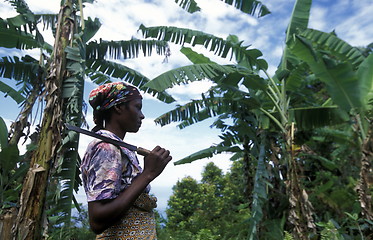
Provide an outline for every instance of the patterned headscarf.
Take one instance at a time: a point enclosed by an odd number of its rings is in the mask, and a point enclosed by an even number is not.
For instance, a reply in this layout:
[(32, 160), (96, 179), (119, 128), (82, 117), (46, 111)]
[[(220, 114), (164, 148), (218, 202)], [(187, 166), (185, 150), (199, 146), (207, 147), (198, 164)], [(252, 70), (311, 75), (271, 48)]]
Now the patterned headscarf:
[(95, 111), (103, 111), (108, 109), (120, 103), (128, 102), (134, 99), (142, 99), (141, 95), (137, 88), (124, 82), (114, 82), (112, 83), (108, 83), (100, 86), (90, 92), (89, 98), (89, 102), (92, 107)]

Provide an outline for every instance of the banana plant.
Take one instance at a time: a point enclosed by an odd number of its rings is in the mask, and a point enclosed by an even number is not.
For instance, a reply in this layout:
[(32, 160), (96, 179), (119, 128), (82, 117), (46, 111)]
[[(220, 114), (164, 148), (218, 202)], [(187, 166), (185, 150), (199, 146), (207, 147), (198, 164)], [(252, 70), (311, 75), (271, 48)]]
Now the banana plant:
[[(294, 41), (291, 44), (291, 51), (301, 59), (306, 62), (314, 74), (325, 84), (330, 96), (330, 101), (336, 105), (355, 123), (350, 125), (356, 133), (361, 154), (360, 163), (360, 179), (359, 183), (356, 187), (359, 197), (362, 212), (362, 216), (369, 220), (373, 218), (371, 195), (369, 188), (368, 174), (371, 170), (370, 162), (372, 161), (370, 144), (372, 140), (372, 134), (370, 130), (372, 125), (371, 114), (372, 105), (373, 57), (372, 53), (366, 57), (357, 49), (350, 46), (333, 34), (324, 33), (310, 29), (299, 35), (294, 37)], [(334, 55), (334, 58), (329, 57)]]
[[(350, 118), (346, 110), (355, 109), (371, 90), (369, 59), (357, 49), (342, 41), (336, 36), (307, 28), (312, 0), (300, 0), (295, 3), (291, 19), (286, 34), (286, 45), (281, 62), (274, 76), (269, 76), (266, 70), (266, 62), (260, 58), (260, 50), (249, 49), (231, 35), (226, 40), (199, 31), (172, 27), (146, 27), (141, 24), (140, 29), (145, 37), (168, 41), (179, 44), (201, 45), (218, 56), (225, 58), (235, 58), (237, 65), (216, 65), (207, 58), (186, 48), (181, 50), (194, 64), (176, 69), (162, 74), (151, 81), (146, 86), (162, 91), (173, 86), (208, 78), (216, 85), (203, 95), (201, 100), (194, 100), (159, 117), (156, 121), (162, 125), (181, 120), (180, 129), (210, 117), (218, 117), (213, 126), (222, 129), (221, 143), (188, 156), (175, 164), (183, 164), (224, 152), (239, 153), (245, 144), (239, 133), (243, 133), (243, 128), (235, 125), (243, 115), (234, 115), (237, 111), (237, 106), (246, 107), (260, 119), (259, 128), (270, 132), (277, 131), (279, 140), (275, 142), (281, 150), (280, 152), (273, 151), (273, 157), (281, 156), (281, 164), (289, 167), (280, 174), (287, 179), (285, 186), (290, 205), (289, 219), (294, 237), (307, 240), (309, 233), (316, 233), (313, 207), (299, 178), (300, 170), (298, 158), (298, 147), (294, 143), (297, 130), (312, 129), (349, 122)], [(327, 87), (327, 93), (307, 87), (319, 84), (321, 80)], [(222, 120), (230, 117), (233, 119), (235, 127), (241, 130), (229, 132), (233, 129)], [(353, 71), (367, 77), (362, 80), (358, 80), (351, 77)], [(334, 58), (343, 63), (338, 67), (331, 70)], [(359, 122), (357, 130), (367, 125)], [(244, 86), (249, 90), (243, 93), (240, 86)], [(257, 234), (253, 227), (251, 237)], [(320, 66), (320, 61), (325, 63), (326, 67)], [(258, 218), (254, 226), (260, 226)], [(260, 77), (259, 72), (263, 73), (266, 78)], [(366, 95), (359, 95), (363, 91)]]

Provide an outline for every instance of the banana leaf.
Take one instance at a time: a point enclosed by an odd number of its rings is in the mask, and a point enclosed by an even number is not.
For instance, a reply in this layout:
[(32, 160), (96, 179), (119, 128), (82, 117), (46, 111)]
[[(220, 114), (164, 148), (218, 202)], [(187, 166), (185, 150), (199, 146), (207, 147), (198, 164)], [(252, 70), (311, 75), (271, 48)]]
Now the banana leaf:
[(338, 105), (342, 110), (348, 111), (353, 108), (359, 108), (362, 106), (361, 95), (361, 88), (357, 77), (353, 69), (352, 65), (347, 62), (337, 63), (332, 65), (324, 61), (325, 60), (320, 53), (316, 52), (309, 41), (297, 35), (294, 42), (290, 47), (291, 52), (300, 59), (307, 63), (310, 67), (312, 71), (321, 81), (325, 83), (328, 91), (334, 103)]
[(234, 0), (236, 1), (230, 0), (220, 0), (223, 1), (227, 4), (231, 5), (243, 12), (253, 16), (256, 15), (259, 17), (262, 17), (266, 15), (271, 13), (268, 8), (264, 5), (263, 5), (261, 1), (253, 0)]
[(234, 66), (225, 65), (227, 66), (211, 63), (206, 63), (202, 64), (196, 64), (177, 68), (162, 74), (158, 76), (149, 82), (144, 85), (157, 91), (161, 92), (175, 85), (178, 85), (205, 79), (213, 79), (224, 74), (228, 74), (237, 70)]
[(24, 96), (19, 92), (14, 89), (8, 85), (1, 81), (0, 82), (0, 91), (6, 94), (6, 96), (10, 96), (13, 100), (17, 102), (17, 104), (20, 104), (26, 100)]
[(349, 60), (356, 69), (365, 59), (365, 58), (360, 50), (350, 45), (346, 42), (339, 38), (333, 33), (327, 33), (320, 31), (312, 29), (307, 29), (299, 34), (306, 39), (310, 40), (315, 45), (321, 48), (321, 49), (330, 51), (334, 55), (339, 57), (343, 61)]
[(137, 58), (140, 52), (142, 52), (144, 56), (150, 56), (155, 48), (156, 53), (160, 55), (165, 55), (168, 49), (168, 45), (166, 41), (147, 40), (143, 40), (133, 39), (126, 41), (105, 41), (100, 39), (99, 43), (96, 41), (89, 42), (86, 48), (86, 59), (103, 59), (107, 57), (115, 59), (125, 58), (123, 59)]
[(183, 9), (189, 13), (193, 13), (201, 10), (199, 6), (198, 6), (196, 1), (192, 0), (175, 0), (176, 3)]
[[(289, 24), (287, 28), (286, 33), (285, 43), (289, 42), (294, 34), (301, 32), (307, 29), (310, 13), (312, 2), (312, 0), (296, 0), (292, 13)], [(289, 64), (293, 65), (297, 65), (298, 61), (289, 51), (289, 47), (287, 45), (284, 50), (279, 69), (283, 70), (286, 69), (291, 69)]]
[(147, 77), (136, 71), (121, 64), (101, 59), (96, 60), (88, 59), (86, 62), (87, 72), (93, 81), (99, 84), (103, 82), (110, 82), (111, 80), (108, 76), (112, 77), (119, 78), (132, 84), (138, 87), (145, 92), (157, 97), (160, 100), (167, 103), (170, 103), (176, 101), (169, 94), (163, 91), (158, 91), (151, 88), (146, 85), (151, 81)]
[(44, 42), (38, 41), (35, 37), (35, 36), (29, 33), (12, 28), (5, 23), (4, 20), (0, 19), (0, 47), (11, 48), (15, 48), (23, 50), (27, 49), (31, 49), (43, 46)]
[[(245, 60), (251, 69), (257, 68), (266, 70), (268, 66), (267, 62), (263, 59), (259, 59), (263, 54), (257, 49), (249, 49), (249, 46), (242, 46), (242, 42), (238, 42), (235, 38), (229, 37), (225, 40), (210, 34), (199, 31), (183, 28), (159, 26), (155, 27), (147, 27), (141, 24), (139, 28), (145, 38), (154, 38), (162, 41), (166, 41), (182, 45), (187, 42), (193, 46), (200, 45), (204, 46), (207, 50), (222, 58), (229, 58), (231, 61), (234, 55), (238, 62), (244, 62)], [(244, 65), (240, 63), (240, 65)]]
[(334, 105), (330, 107), (314, 107), (300, 108), (290, 109), (289, 112), (291, 116), (291, 120), (293, 117), (295, 121), (299, 130), (313, 129), (320, 127), (337, 125), (338, 124), (345, 123), (349, 121), (349, 116), (343, 111)]
[(239, 147), (235, 146), (227, 146), (215, 145), (217, 146), (212, 146), (208, 148), (204, 149), (194, 153), (175, 162), (174, 161), (174, 165), (178, 165), (182, 164), (191, 163), (191, 162), (205, 158), (211, 158), (213, 155), (225, 152), (238, 152), (242, 151)]
[[(242, 0), (235, 0), (237, 1), (229, 0), (220, 0), (225, 2), (226, 4), (231, 5), (242, 12), (253, 16), (256, 15), (259, 17), (262, 17), (270, 13), (270, 12), (266, 6), (261, 3), (261, 1), (253, 0), (246, 1)], [(200, 11), (200, 7), (198, 6), (196, 1), (192, 0), (175, 0), (176, 4), (177, 2), (181, 8), (190, 13), (196, 13), (194, 12)]]
[(367, 109), (372, 109), (373, 107), (372, 101), (373, 99), (373, 53), (371, 53), (360, 65), (358, 71), (357, 69), (357, 74), (359, 81), (361, 91), (361, 95), (363, 103), (364, 108)]

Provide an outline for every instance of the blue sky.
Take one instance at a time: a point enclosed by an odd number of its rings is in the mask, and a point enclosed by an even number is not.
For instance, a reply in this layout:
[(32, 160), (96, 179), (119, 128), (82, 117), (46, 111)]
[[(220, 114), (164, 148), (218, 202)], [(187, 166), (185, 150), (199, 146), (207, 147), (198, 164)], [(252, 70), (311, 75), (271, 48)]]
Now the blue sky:
[[(151, 26), (167, 25), (200, 30), (224, 38), (231, 34), (237, 35), (244, 44), (263, 51), (263, 57), (269, 64), (269, 72), (274, 73), (281, 57), (284, 45), (285, 32), (295, 0), (272, 0), (262, 1), (273, 13), (259, 19), (243, 14), (218, 0), (202, 1), (197, 1), (202, 8), (201, 12), (192, 15), (185, 12), (176, 5), (173, 0), (155, 0), (151, 1), (133, 0), (109, 0), (101, 1), (97, 0), (93, 5), (88, 4), (84, 11), (84, 17), (98, 17), (103, 24), (95, 38), (107, 40), (127, 40), (133, 37), (141, 38), (137, 30), (140, 25)], [(206, 121), (179, 131), (174, 123), (165, 127), (155, 126), (153, 119), (173, 108), (146, 95), (144, 102), (144, 113), (146, 118), (142, 128), (139, 133), (126, 136), (126, 141), (151, 149), (157, 144), (170, 149), (175, 161), (199, 150), (219, 142), (218, 131), (209, 128), (211, 120)], [(366, 46), (373, 41), (373, 0), (315, 0), (312, 6), (309, 27), (327, 32), (335, 30), (338, 36), (354, 46)], [(159, 199), (159, 205), (162, 209), (166, 206), (168, 197), (172, 193), (171, 187), (183, 177), (189, 175), (199, 180), (203, 165), (212, 160), (208, 159), (181, 166), (174, 166), (170, 164), (161, 176), (152, 183), (153, 191)], [(167, 63), (163, 63), (163, 56), (142, 57), (126, 61), (125, 65), (135, 69), (148, 77), (153, 78), (166, 71), (178, 67), (189, 64), (186, 58), (178, 52), (181, 46), (171, 45), (172, 54)], [(200, 94), (209, 88), (209, 81), (171, 88), (168, 92), (178, 99), (179, 105), (191, 99), (200, 98)], [(26, 0), (31, 10), (37, 13), (58, 13), (60, 0)], [(10, 121), (16, 117), (19, 109), (13, 101), (0, 92), (0, 116)], [(0, 1), (0, 17), (4, 18), (14, 16), (14, 12), (8, 3)], [(229, 156), (223, 155), (212, 159), (218, 165), (225, 170), (230, 167)], [(82, 136), (80, 151), (81, 155), (90, 139)], [(95, 86), (87, 80), (85, 88), (86, 97)], [(11, 55), (10, 49), (0, 49), (0, 56)], [(90, 108), (87, 117), (92, 127), (92, 113)], [(212, 59), (227, 64), (228, 60), (215, 58), (209, 54)], [(46, 40), (51, 42), (52, 38), (50, 33), (46, 33)], [(80, 201), (84, 202), (86, 197), (79, 195)], [(37, 51), (32, 51), (28, 54), (37, 54)], [(10, 84), (10, 82), (1, 78), (0, 80)], [(196, 48), (207, 54), (202, 48)]]

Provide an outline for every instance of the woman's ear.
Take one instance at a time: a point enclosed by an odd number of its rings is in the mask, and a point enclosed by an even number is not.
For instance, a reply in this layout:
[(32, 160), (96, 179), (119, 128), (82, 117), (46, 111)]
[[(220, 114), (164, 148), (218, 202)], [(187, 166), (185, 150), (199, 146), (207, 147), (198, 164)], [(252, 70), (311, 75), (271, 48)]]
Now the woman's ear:
[(118, 104), (113, 106), (113, 111), (118, 114), (119, 114), (123, 111), (121, 107), (121, 104)]

